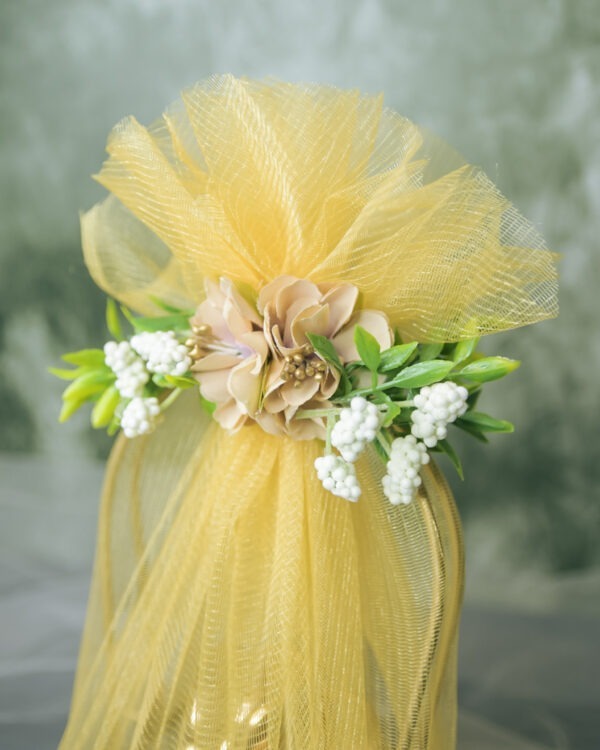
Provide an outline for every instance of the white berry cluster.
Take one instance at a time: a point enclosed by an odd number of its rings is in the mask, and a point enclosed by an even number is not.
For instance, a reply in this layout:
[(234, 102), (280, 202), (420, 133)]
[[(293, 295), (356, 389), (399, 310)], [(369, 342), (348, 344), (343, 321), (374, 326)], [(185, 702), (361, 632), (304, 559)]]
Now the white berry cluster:
[(318, 477), (321, 481), (324, 488), (333, 494), (344, 498), (351, 501), (356, 502), (362, 493), (356, 477), (354, 465), (346, 461), (339, 456), (330, 454), (328, 455), (319, 457), (315, 460), (314, 464)]
[(134, 335), (131, 339), (131, 346), (146, 363), (146, 367), (150, 372), (164, 375), (183, 376), (190, 368), (192, 364), (188, 349), (184, 344), (180, 343), (173, 331), (158, 331), (154, 332), (145, 332)]
[(360, 453), (365, 449), (366, 445), (374, 440), (381, 423), (380, 414), (376, 405), (361, 397), (357, 396), (350, 401), (350, 407), (341, 410), (338, 421), (334, 425), (331, 435), (332, 445), (337, 448), (343, 458), (347, 461), (352, 463), (356, 461)]
[(117, 377), (115, 386), (123, 398), (135, 398), (141, 396), (144, 386), (148, 381), (150, 376), (142, 360), (127, 341), (116, 342), (111, 340), (104, 345), (105, 362), (113, 371)]
[(391, 444), (390, 458), (387, 464), (387, 472), (382, 481), (383, 492), (393, 505), (408, 504), (413, 500), (417, 489), (421, 484), (422, 480), (419, 474), (421, 467), (429, 462), (430, 458), (425, 445), (421, 443), (412, 435), (396, 438)]
[(446, 381), (423, 387), (414, 398), (414, 403), (417, 408), (412, 412), (411, 417), (413, 423), (411, 431), (413, 436), (422, 440), (428, 448), (433, 448), (439, 440), (446, 438), (448, 424), (453, 422), (466, 411), (468, 393), (467, 389), (450, 381)]
[(147, 398), (135, 397), (126, 406), (121, 417), (121, 426), (126, 437), (131, 438), (152, 432), (156, 425), (156, 419), (160, 412), (160, 408), (158, 399), (153, 397)]

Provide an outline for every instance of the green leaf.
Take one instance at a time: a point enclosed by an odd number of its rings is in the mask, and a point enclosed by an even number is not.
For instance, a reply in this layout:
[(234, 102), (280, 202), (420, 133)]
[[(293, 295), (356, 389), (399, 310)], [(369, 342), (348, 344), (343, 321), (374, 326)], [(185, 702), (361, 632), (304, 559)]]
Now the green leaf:
[(334, 395), (334, 397), (348, 393), (352, 388), (351, 382), (337, 353), (333, 345), (329, 339), (318, 334), (307, 333), (306, 336), (316, 352), (330, 365), (339, 371), (340, 375), (340, 384)]
[(462, 464), (460, 459), (454, 448), (448, 440), (446, 439), (438, 441), (437, 446), (441, 452), (448, 456), (462, 481), (464, 479), (464, 474)]
[(160, 388), (168, 388), (169, 386), (165, 375), (158, 373), (152, 374), (152, 382)]
[(396, 417), (400, 415), (401, 411), (401, 407), (392, 401), (388, 406), (382, 426), (385, 427), (389, 427), (393, 422)]
[(116, 302), (111, 298), (107, 298), (105, 317), (108, 330), (117, 341), (121, 341), (124, 337), (120, 319), (119, 318), (118, 308)]
[(49, 373), (63, 380), (73, 380), (88, 371), (90, 368), (82, 367), (70, 369), (65, 369), (49, 367), (46, 369)]
[(479, 337), (461, 341), (456, 344), (453, 351), (452, 356), (453, 362), (459, 363), (471, 357), (475, 350), (479, 341)]
[(502, 378), (519, 367), (521, 362), (503, 357), (484, 357), (468, 364), (464, 367), (456, 374), (460, 377), (468, 378), (477, 382), (486, 382)]
[(475, 390), (471, 391), (467, 399), (468, 408), (471, 410), (474, 410), (481, 395), (482, 391), (481, 386), (476, 386)]
[(360, 358), (367, 368), (372, 372), (377, 372), (381, 359), (381, 349), (379, 343), (376, 338), (361, 326), (357, 325), (354, 331), (354, 341)]
[(91, 396), (103, 391), (106, 387), (114, 382), (115, 378), (114, 374), (110, 371), (106, 372), (103, 370), (93, 370), (82, 375), (72, 382), (63, 393), (63, 400), (68, 401), (85, 401)]
[(64, 400), (60, 413), (59, 418), (59, 422), (63, 423), (69, 419), (83, 404), (83, 401), (75, 400)]
[(477, 428), (481, 432), (514, 433), (514, 425), (508, 421), (496, 419), (482, 412), (468, 411), (460, 417), (456, 422), (466, 423)]
[(409, 359), (417, 347), (418, 346), (417, 342), (413, 342), (405, 344), (393, 346), (388, 349), (381, 352), (381, 360), (379, 368), (381, 372), (385, 372), (398, 369)]
[(191, 377), (166, 375), (164, 378), (168, 388), (187, 388), (198, 385), (198, 381)]
[(478, 429), (476, 425), (472, 424), (469, 422), (458, 419), (453, 424), (457, 426), (457, 427), (471, 435), (471, 436), (484, 443), (489, 443), (488, 438)]
[(378, 455), (381, 460), (385, 463), (388, 463), (389, 457), (384, 447), (380, 444), (378, 440), (376, 440), (371, 443), (371, 445)]
[(166, 316), (150, 317), (135, 316), (131, 316), (130, 320), (136, 331), (149, 332), (172, 330), (187, 330), (190, 326), (188, 317), (184, 315), (170, 315)]
[(150, 300), (158, 307), (166, 312), (178, 316), (185, 316), (188, 318), (193, 316), (195, 311), (193, 310), (186, 310), (172, 305), (154, 296), (150, 295)]
[(444, 344), (442, 343), (430, 343), (426, 344), (419, 344), (419, 361), (427, 361), (436, 359), (442, 351)]
[(118, 417), (114, 416), (107, 428), (107, 434), (112, 437), (120, 428), (120, 421)]
[(75, 365), (89, 367), (102, 367), (105, 363), (105, 357), (103, 349), (84, 349), (74, 352), (66, 353), (61, 356), (62, 359), (68, 363)]
[(212, 415), (216, 408), (216, 404), (206, 399), (200, 394), (200, 399), (201, 405), (209, 415)]
[(307, 337), (316, 352), (327, 362), (336, 368), (338, 371), (343, 372), (344, 368), (334, 347), (330, 340), (327, 338), (318, 334), (307, 333)]
[(114, 417), (115, 410), (121, 399), (120, 393), (114, 385), (112, 385), (104, 391), (94, 406), (91, 415), (91, 423), (94, 428), (102, 428), (108, 426)]
[(385, 387), (412, 388), (419, 388), (443, 380), (454, 366), (454, 362), (450, 362), (443, 360), (432, 360), (425, 362), (419, 362), (404, 369), (390, 381), (384, 384)]
[(134, 329), (136, 328), (136, 318), (130, 310), (124, 305), (120, 305), (120, 309), (122, 313), (127, 320)]

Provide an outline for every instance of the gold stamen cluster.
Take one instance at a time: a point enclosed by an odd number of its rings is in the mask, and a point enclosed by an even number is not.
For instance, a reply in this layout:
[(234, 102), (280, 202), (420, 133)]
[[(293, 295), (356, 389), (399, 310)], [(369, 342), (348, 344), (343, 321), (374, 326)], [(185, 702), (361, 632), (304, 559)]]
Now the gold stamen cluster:
[(205, 323), (200, 325), (191, 325), (192, 336), (185, 341), (185, 344), (190, 350), (189, 354), (192, 360), (197, 360), (204, 355), (209, 344), (215, 340), (211, 327)]
[(300, 387), (303, 381), (308, 378), (312, 378), (318, 382), (322, 381), (326, 376), (327, 368), (327, 364), (316, 355), (313, 348), (310, 344), (306, 344), (294, 354), (289, 354), (285, 356), (285, 363), (281, 375), (282, 381), (294, 381), (294, 387)]

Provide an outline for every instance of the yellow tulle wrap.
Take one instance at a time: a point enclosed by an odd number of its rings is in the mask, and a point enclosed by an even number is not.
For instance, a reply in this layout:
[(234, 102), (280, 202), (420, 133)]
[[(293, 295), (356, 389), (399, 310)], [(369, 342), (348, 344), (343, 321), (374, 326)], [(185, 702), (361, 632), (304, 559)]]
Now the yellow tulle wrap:
[[(382, 494), (380, 481), (386, 467), (374, 452), (366, 452), (356, 466), (364, 494), (355, 505), (324, 491), (312, 467), (323, 443), (267, 435), (256, 424), (229, 435), (200, 410), (196, 394), (187, 392), (173, 405), (154, 434), (130, 440), (119, 437), (110, 459), (102, 502), (94, 576), (70, 716), (60, 749), (283, 750), (450, 750), (454, 747), (456, 708), (456, 637), (463, 578), (462, 544), (454, 502), (436, 466), (426, 467), (419, 496), (411, 506), (393, 507)], [(384, 108), (380, 98), (323, 86), (247, 81), (223, 75), (193, 87), (149, 129), (130, 117), (116, 126), (108, 142), (109, 157), (98, 178), (113, 194), (82, 217), (83, 251), (92, 276), (109, 294), (144, 314), (159, 314), (152, 297), (192, 308), (203, 298), (203, 278), (225, 276), (252, 292), (283, 273), (322, 282), (351, 282), (360, 289), (362, 306), (384, 311), (405, 340), (452, 341), (534, 322), (556, 314), (556, 260), (533, 229), (480, 171), (404, 118)]]

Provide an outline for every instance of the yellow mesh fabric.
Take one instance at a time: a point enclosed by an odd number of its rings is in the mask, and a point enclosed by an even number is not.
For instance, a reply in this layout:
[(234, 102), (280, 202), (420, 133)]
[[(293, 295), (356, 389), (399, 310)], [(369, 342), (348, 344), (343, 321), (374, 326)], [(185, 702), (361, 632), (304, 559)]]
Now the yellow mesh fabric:
[[(419, 499), (409, 507), (392, 507), (381, 492), (382, 461), (370, 452), (359, 460), (357, 472), (364, 494), (356, 505), (325, 492), (312, 469), (323, 444), (269, 436), (254, 425), (231, 436), (204, 416), (193, 393), (178, 400), (154, 434), (129, 441), (120, 436), (110, 460), (102, 502), (95, 569), (71, 712), (60, 750), (102, 749), (237, 750), (450, 750), (454, 746), (456, 629), (462, 588), (462, 548), (454, 503), (436, 467), (426, 467)], [(383, 108), (380, 98), (325, 87), (243, 81), (224, 75), (192, 88), (157, 124), (146, 130), (131, 117), (118, 125), (108, 142), (109, 157), (98, 178), (114, 195), (81, 218), (85, 259), (94, 278), (107, 292), (143, 313), (157, 312), (149, 296), (192, 307), (200, 301), (203, 277), (224, 275), (256, 290), (283, 272), (319, 282), (348, 281), (360, 287), (363, 305), (385, 311), (406, 339), (452, 340), (534, 322), (556, 313), (554, 259), (535, 232), (480, 172), (402, 117)]]
[(316, 441), (301, 442), (266, 435), (256, 426), (231, 435), (190, 415), (196, 412), (194, 397), (176, 403), (157, 433), (134, 440), (119, 439), (109, 467), (100, 520), (95, 573), (70, 720), (62, 748), (228, 748), (451, 748), (455, 717), (455, 638), (462, 577), (462, 562), (457, 519), (448, 489), (435, 468), (425, 474), (424, 491), (412, 506), (400, 509), (391, 506), (380, 490), (383, 463), (374, 455), (366, 456), (358, 467), (365, 496), (354, 505), (325, 492), (311, 467), (322, 448)]
[[(407, 340), (451, 341), (535, 322), (557, 314), (555, 259), (530, 223), (523, 219), (480, 170), (464, 163), (447, 146), (397, 114), (382, 107), (381, 99), (321, 86), (250, 82), (226, 76), (212, 79), (183, 93), (181, 101), (148, 130), (129, 117), (115, 127), (107, 146), (110, 156), (97, 179), (117, 197), (82, 217), (84, 252), (91, 274), (106, 291), (137, 307), (143, 307), (143, 292), (162, 292), (198, 302), (204, 277), (225, 275), (256, 290), (282, 272), (318, 282), (353, 282), (362, 292), (364, 305), (385, 311)], [(145, 254), (143, 236), (153, 234)]]

